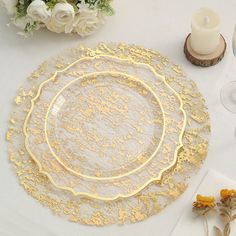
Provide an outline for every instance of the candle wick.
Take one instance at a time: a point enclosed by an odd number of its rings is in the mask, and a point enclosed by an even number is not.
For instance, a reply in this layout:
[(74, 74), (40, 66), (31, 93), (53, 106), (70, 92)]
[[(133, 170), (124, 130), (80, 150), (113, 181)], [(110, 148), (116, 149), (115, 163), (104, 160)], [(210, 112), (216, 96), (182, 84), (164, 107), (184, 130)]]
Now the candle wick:
[(210, 20), (209, 16), (205, 16), (204, 19), (204, 25), (208, 25), (210, 21)]

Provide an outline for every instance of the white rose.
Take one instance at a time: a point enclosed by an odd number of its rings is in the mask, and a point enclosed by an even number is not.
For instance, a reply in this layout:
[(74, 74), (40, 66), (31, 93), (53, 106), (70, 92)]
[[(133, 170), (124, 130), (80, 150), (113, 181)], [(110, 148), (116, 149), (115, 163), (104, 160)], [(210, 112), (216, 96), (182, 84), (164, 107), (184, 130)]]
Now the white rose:
[(29, 6), (28, 5), (27, 12), (28, 16), (29, 16), (36, 21), (43, 22), (45, 23), (49, 18), (51, 14), (51, 12), (48, 8), (44, 1), (40, 0), (33, 0)]
[(75, 32), (81, 36), (87, 36), (93, 34), (104, 22), (104, 17), (98, 10), (94, 9), (90, 9), (87, 7), (84, 6), (79, 8), (79, 13), (76, 17), (75, 21), (74, 22), (74, 32)]
[(18, 1), (16, 0), (2, 0), (2, 1), (4, 4), (8, 12), (8, 13), (12, 15), (16, 13), (16, 6)]
[(52, 31), (58, 33), (64, 32), (66, 33), (70, 33), (73, 29), (73, 23), (75, 14), (74, 9), (71, 4), (65, 3), (57, 3), (53, 9), (52, 8), (52, 12), (51, 19), (46, 24), (47, 28)]

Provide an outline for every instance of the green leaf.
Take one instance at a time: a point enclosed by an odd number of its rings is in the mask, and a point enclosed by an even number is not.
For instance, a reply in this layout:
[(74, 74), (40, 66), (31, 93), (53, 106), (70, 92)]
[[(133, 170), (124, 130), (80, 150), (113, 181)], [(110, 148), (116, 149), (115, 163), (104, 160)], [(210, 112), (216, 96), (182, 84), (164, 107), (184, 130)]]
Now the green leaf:
[(98, 3), (98, 9), (99, 9), (108, 15), (112, 15), (114, 14), (114, 10), (111, 6), (110, 3), (111, 5), (111, 0), (100, 0)]
[(25, 27), (24, 30), (25, 33), (29, 33), (33, 31), (37, 26), (37, 22), (35, 21), (32, 23), (28, 22)]
[[(108, 15), (112, 15), (114, 14), (114, 10), (111, 6), (111, 4), (112, 0), (85, 0), (85, 3), (88, 4), (89, 8), (94, 9), (96, 8)], [(68, 0), (71, 4), (71, 1), (73, 1), (76, 6), (77, 6), (78, 3), (81, 3), (81, 0)]]
[(30, 4), (32, 1), (33, 0), (20, 0), (17, 2), (16, 9), (17, 9), (16, 18), (20, 18), (26, 16), (27, 12), (27, 9)]
[(74, 9), (75, 12), (78, 12), (78, 8), (76, 4), (72, 3), (70, 3)]
[(54, 6), (60, 1), (56, 0), (49, 0), (51, 1), (47, 1), (46, 4), (50, 10), (51, 9), (55, 7)]

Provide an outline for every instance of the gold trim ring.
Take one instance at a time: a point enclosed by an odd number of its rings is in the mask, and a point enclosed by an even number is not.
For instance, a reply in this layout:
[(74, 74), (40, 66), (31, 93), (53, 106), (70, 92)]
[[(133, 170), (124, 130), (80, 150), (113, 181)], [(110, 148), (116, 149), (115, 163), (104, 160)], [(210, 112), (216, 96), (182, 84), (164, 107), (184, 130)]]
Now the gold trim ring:
[[(164, 76), (158, 74), (151, 65), (144, 63), (138, 63), (131, 59), (120, 58), (112, 56), (106, 54), (102, 54), (92, 57), (87, 57), (81, 58), (72, 63), (68, 66), (62, 70), (56, 71), (54, 75), (40, 84), (38, 91), (35, 97), (31, 101), (31, 107), (26, 117), (24, 122), (23, 131), (25, 138), (25, 145), (26, 149), (38, 166), (39, 168), (39, 172), (47, 176), (53, 185), (58, 188), (64, 190), (70, 191), (74, 196), (79, 195), (92, 198), (99, 200), (110, 201), (116, 200), (120, 198), (125, 198), (130, 197), (136, 194), (142, 190), (152, 182), (157, 181), (161, 181), (164, 173), (176, 165), (177, 161), (177, 155), (179, 150), (183, 145), (182, 140), (186, 125), (186, 118), (187, 120), (186, 114), (183, 108), (183, 102), (180, 96), (166, 81)], [(168, 88), (171, 89), (176, 96), (179, 100), (180, 104), (180, 109), (183, 113), (184, 119), (183, 125), (180, 133), (179, 140), (180, 145), (177, 146), (174, 155), (174, 159), (172, 163), (168, 167), (161, 170), (158, 176), (149, 180), (138, 189), (130, 194), (119, 194), (116, 196), (111, 198), (107, 198), (94, 195), (83, 192), (77, 192), (73, 189), (69, 187), (65, 187), (57, 184), (53, 179), (50, 174), (43, 170), (41, 164), (37, 159), (32, 153), (28, 146), (27, 141), (28, 143), (27, 124), (33, 109), (35, 101), (39, 98), (42, 89), (44, 85), (48, 82), (52, 80), (56, 77), (58, 73), (64, 72), (77, 63), (81, 61), (99, 58), (100, 57), (105, 57), (127, 61), (131, 62), (137, 65), (144, 65), (148, 67), (156, 76), (160, 77)]]

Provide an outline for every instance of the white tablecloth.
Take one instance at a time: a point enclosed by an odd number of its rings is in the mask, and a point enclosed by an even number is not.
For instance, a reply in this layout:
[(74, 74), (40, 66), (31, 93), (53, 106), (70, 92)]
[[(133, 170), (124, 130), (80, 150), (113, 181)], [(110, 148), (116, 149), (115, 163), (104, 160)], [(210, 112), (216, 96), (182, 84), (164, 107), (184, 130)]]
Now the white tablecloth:
[[(225, 82), (235, 79), (230, 76), (226, 76), (229, 70), (234, 70), (236, 80), (236, 59), (233, 64), (231, 45), (231, 37), (236, 17), (236, 2), (232, 0), (200, 0), (196, 1), (182, 0), (175, 1), (167, 0), (114, 0), (114, 6), (116, 10), (116, 14), (108, 19), (107, 24), (95, 35), (84, 39), (74, 36), (57, 35), (43, 30), (35, 33), (33, 37), (25, 40), (16, 35), (17, 29), (5, 25), (10, 21), (3, 9), (0, 9), (0, 66), (1, 70), (0, 81), (0, 130), (1, 134), (0, 149), (0, 235), (29, 236), (47, 235), (66, 236), (89, 236), (93, 235), (100, 236), (112, 235), (133, 236), (159, 235), (164, 236), (169, 235), (186, 206), (191, 200), (192, 195), (199, 182), (209, 168), (215, 169), (236, 180), (236, 139), (232, 136), (236, 125), (236, 116), (224, 109), (219, 100), (219, 89)], [(22, 85), (26, 77), (44, 60), (58, 53), (62, 50), (80, 43), (91, 45), (101, 41), (110, 42), (110, 41), (119, 42), (133, 43), (157, 50), (170, 58), (175, 62), (183, 66), (186, 73), (196, 82), (208, 105), (211, 119), (212, 131), (209, 154), (203, 167), (191, 181), (188, 189), (180, 198), (160, 213), (140, 223), (122, 226), (111, 226), (100, 228), (85, 226), (68, 222), (64, 219), (52, 215), (49, 209), (43, 207), (35, 200), (26, 194), (20, 186), (8, 160), (7, 147), (4, 135), (7, 125), (7, 121), (12, 101), (17, 89)], [(193, 11), (203, 6), (208, 6), (214, 9), (220, 14), (222, 21), (222, 33), (226, 38), (228, 45), (227, 53), (223, 61), (214, 67), (206, 68), (193, 67), (185, 58), (182, 50), (185, 37), (190, 32), (190, 19)]]
[[(197, 200), (195, 194), (201, 194), (207, 196), (214, 196), (218, 203), (220, 196), (220, 190), (223, 188), (231, 189), (235, 189), (236, 182), (219, 173), (215, 171), (209, 170), (196, 190), (191, 202), (186, 205), (186, 209), (178, 222), (171, 235), (172, 236), (198, 236), (206, 234), (206, 227), (204, 227), (204, 220), (192, 212), (191, 203)], [(218, 214), (209, 214), (207, 218), (208, 224), (209, 236), (216, 236), (215, 231), (213, 226), (217, 226), (222, 229), (224, 228), (221, 220)], [(231, 223), (231, 234), (232, 236), (236, 235), (236, 224)]]

